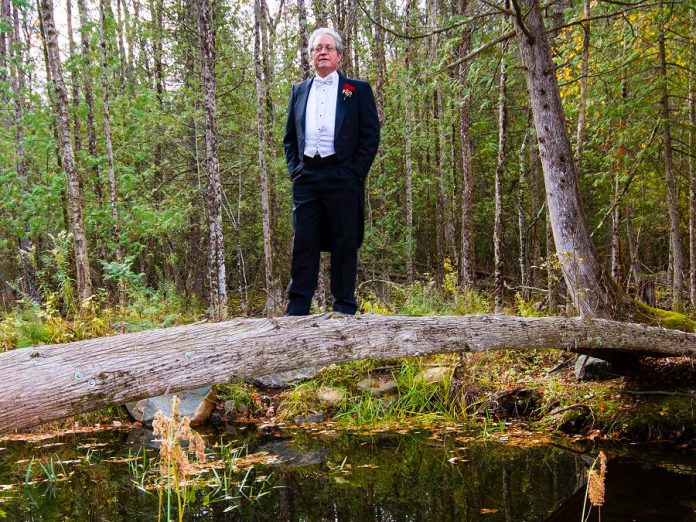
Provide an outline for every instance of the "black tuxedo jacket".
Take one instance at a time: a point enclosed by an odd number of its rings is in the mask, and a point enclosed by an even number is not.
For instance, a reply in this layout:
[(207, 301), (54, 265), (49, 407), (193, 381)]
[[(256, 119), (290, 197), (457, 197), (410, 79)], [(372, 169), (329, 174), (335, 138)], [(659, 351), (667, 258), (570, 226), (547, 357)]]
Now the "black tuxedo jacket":
[[(364, 181), (371, 166), (378, 149), (380, 134), (379, 121), (374, 96), (370, 85), (365, 81), (350, 79), (339, 73), (339, 82), (337, 94), (334, 146), (339, 165), (353, 167), (355, 175)], [(305, 118), (307, 101), (313, 78), (293, 85), (288, 110), (284, 141), (284, 147), (289, 174), (292, 178), (300, 172), (305, 144)], [(344, 96), (343, 91), (346, 84), (356, 88), (350, 97)]]
[[(368, 82), (348, 78), (339, 72), (337, 95), (334, 146), (339, 167), (352, 171), (360, 181), (360, 205), (361, 217), (364, 216), (364, 182), (378, 150), (380, 135), (380, 125), (373, 92)], [(301, 172), (303, 165), (302, 161), (305, 144), (305, 117), (308, 97), (314, 77), (293, 85), (288, 108), (284, 140), (284, 147), (287, 166), (292, 180)], [(364, 217), (359, 222), (359, 245), (364, 237)], [(346, 84), (355, 88), (350, 97), (343, 94)], [(322, 246), (327, 243), (322, 239)]]

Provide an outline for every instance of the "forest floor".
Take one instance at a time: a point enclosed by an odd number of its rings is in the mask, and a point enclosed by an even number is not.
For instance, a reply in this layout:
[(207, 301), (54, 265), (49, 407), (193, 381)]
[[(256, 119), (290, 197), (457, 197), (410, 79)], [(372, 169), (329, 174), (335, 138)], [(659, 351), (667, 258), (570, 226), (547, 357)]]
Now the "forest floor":
[[(506, 437), (522, 429), (532, 434), (562, 434), (585, 438), (650, 442), (655, 441), (696, 442), (696, 373), (693, 361), (685, 358), (644, 359), (624, 373), (605, 380), (578, 382), (574, 375), (572, 360), (568, 354), (551, 351), (512, 352), (504, 351), (494, 353), (440, 356), (416, 360), (387, 361), (338, 365), (323, 370), (315, 378), (286, 390), (269, 390), (242, 383), (219, 387), (217, 407), (212, 422), (251, 421), (286, 425), (309, 424), (316, 428), (328, 422), (333, 428), (383, 430), (434, 429), (453, 424), (474, 436)], [(396, 389), (377, 398), (357, 385), (368, 376), (376, 386), (390, 381), (396, 383)], [(433, 383), (419, 377), (432, 368), (446, 369), (445, 378)]]

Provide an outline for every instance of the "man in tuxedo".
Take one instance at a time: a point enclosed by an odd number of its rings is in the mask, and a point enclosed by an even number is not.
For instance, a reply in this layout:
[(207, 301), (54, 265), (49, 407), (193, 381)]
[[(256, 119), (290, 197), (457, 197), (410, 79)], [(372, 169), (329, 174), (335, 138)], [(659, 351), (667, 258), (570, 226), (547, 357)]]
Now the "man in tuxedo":
[(364, 237), (364, 192), (365, 180), (378, 149), (380, 134), (379, 121), (372, 89), (367, 82), (349, 78), (337, 71), (343, 54), (342, 38), (334, 31), (326, 27), (314, 31), (309, 40), (309, 53), (317, 75), (293, 86), (289, 104), (284, 140), (285, 156), (292, 184), (294, 234), (287, 315), (308, 315), (317, 284), (321, 251), (329, 251), (331, 255), (331, 287), (334, 311), (353, 315), (357, 309), (355, 290), (357, 270), (357, 252)]

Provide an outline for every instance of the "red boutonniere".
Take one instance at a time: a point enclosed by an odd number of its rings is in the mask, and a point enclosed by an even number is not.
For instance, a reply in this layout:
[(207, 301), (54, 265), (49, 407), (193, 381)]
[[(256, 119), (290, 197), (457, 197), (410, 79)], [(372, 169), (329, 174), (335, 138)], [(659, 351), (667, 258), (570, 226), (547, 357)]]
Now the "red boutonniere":
[(344, 99), (345, 100), (352, 97), (352, 95), (355, 91), (356, 89), (354, 85), (348, 83), (344, 83), (342, 87), (342, 92)]

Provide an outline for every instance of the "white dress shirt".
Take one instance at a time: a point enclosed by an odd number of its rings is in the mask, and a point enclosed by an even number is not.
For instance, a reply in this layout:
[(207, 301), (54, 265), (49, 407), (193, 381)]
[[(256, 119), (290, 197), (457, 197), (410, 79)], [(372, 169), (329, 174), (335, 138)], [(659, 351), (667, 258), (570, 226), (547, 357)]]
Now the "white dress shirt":
[(305, 142), (304, 155), (314, 157), (318, 154), (323, 158), (335, 154), (334, 137), (337, 99), (339, 78), (338, 73), (334, 71), (323, 79), (315, 77), (308, 96), (305, 118)]

